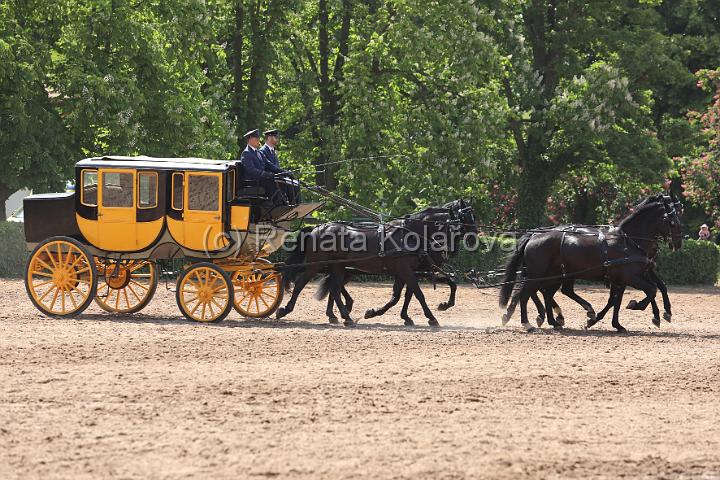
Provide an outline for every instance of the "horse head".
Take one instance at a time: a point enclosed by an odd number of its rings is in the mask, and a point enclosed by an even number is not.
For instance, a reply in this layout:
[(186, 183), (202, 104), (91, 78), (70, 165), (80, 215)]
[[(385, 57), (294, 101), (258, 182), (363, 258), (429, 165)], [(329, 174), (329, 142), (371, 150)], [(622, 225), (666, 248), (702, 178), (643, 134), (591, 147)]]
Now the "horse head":
[(666, 232), (665, 236), (669, 239), (669, 247), (673, 250), (678, 250), (682, 245), (682, 227), (681, 218), (683, 210), (683, 205), (676, 197), (673, 191), (670, 191), (670, 195), (663, 195), (663, 204), (665, 208), (665, 214), (663, 220), (666, 227)]
[(676, 205), (677, 201), (673, 201), (673, 197), (661, 194), (648, 197), (635, 207), (632, 213), (621, 222), (620, 228), (632, 238), (642, 241), (647, 241), (661, 237), (670, 239), (670, 248), (675, 250), (681, 247), (682, 240), (681, 229), (681, 223)]

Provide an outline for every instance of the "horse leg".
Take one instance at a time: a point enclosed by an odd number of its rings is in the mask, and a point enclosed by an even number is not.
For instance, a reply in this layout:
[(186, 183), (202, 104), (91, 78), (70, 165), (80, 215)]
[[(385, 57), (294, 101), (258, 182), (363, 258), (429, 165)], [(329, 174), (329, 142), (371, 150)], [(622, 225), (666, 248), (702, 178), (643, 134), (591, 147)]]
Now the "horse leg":
[(353, 304), (354, 306), (354, 301), (345, 287), (346, 286), (343, 286), (341, 292), (342, 295), (345, 301), (346, 309), (347, 307), (348, 312), (352, 312)]
[(344, 278), (344, 268), (335, 266), (330, 271), (330, 296), (333, 298), (342, 318), (344, 319), (344, 326), (354, 326), (354, 323), (345, 305), (342, 301), (342, 296), (341, 292), (343, 288)]
[(419, 302), (427, 319), (430, 326), (436, 327), (440, 325), (428, 306), (420, 287), (414, 270), (404, 271), (405, 274), (407, 289), (413, 292), (415, 297)]
[(281, 319), (293, 311), (299, 295), (310, 280), (318, 273), (318, 269), (309, 269), (304, 271), (300, 278), (295, 283), (291, 297), (291, 298), (285, 306), (278, 309), (276, 315), (276, 319)]
[(657, 286), (651, 282), (643, 275), (636, 275), (629, 284), (629, 285), (644, 292), (648, 298), (652, 309), (653, 315), (652, 323), (659, 328), (661, 323), (659, 309), (655, 300), (655, 298), (657, 291)]
[(661, 294), (663, 303), (664, 310), (663, 319), (667, 321), (667, 322), (671, 322), (672, 317), (671, 306), (666, 285), (652, 269), (647, 273), (649, 273), (651, 280), (657, 287)]
[[(408, 314), (408, 308), (411, 300), (413, 296), (413, 291), (408, 287), (406, 290), (404, 301), (401, 311), (401, 317), (404, 321), (404, 326), (413, 326), (415, 325), (413, 321)], [(398, 298), (400, 293), (398, 292)]]
[(566, 325), (565, 324), (564, 316), (561, 308), (554, 298), (553, 296), (552, 301), (552, 308), (554, 312), (556, 317), (555, 316), (556, 323), (562, 326)]
[(334, 308), (334, 300), (332, 296), (333, 295), (328, 294), (326, 311), (326, 315), (328, 318), (329, 323), (334, 324), (338, 324), (338, 318), (335, 316), (333, 306)]
[(589, 321), (595, 321), (596, 317), (596, 314), (591, 304), (578, 295), (574, 290), (574, 280), (565, 280), (562, 284), (561, 292), (568, 297), (575, 301), (583, 307), (586, 311), (587, 316)]
[(519, 299), (521, 314), (521, 325), (529, 332), (535, 330), (529, 323), (527, 311), (527, 304), (530, 297), (531, 293), (527, 287), (528, 283), (525, 283), (521, 289), (519, 293)]
[(504, 326), (508, 323), (514, 312), (519, 302), (519, 290), (512, 295), (510, 304), (508, 306), (505, 314), (502, 315), (502, 325)]
[(614, 307), (615, 301), (616, 288), (613, 284), (610, 290), (610, 294), (607, 303), (603, 309), (597, 314), (594, 320), (588, 319), (587, 323), (586, 328), (590, 328), (604, 318), (604, 317), (610, 309), (610, 308)]
[(610, 294), (613, 299), (613, 311), (612, 326), (616, 329), (618, 333), (626, 333), (627, 331), (619, 322), (619, 314), (623, 293), (624, 295), (625, 286), (618, 285), (614, 287), (614, 292)]
[(547, 314), (548, 323), (555, 329), (558, 330), (562, 329), (562, 325), (557, 323), (554, 317), (554, 312), (552, 307), (553, 299), (554, 295), (561, 286), (557, 283), (556, 285), (548, 287), (543, 288), (542, 291), (544, 297)]
[(385, 314), (388, 310), (398, 303), (404, 284), (402, 281), (396, 278), (393, 285), (393, 291), (392, 296), (390, 300), (387, 304), (382, 307), (378, 309), (370, 309), (365, 312), (364, 318), (368, 319)]
[(530, 296), (534, 303), (537, 309), (538, 313), (536, 320), (538, 327), (541, 327), (544, 323), (546, 316), (546, 310), (544, 306), (537, 293), (538, 292), (533, 292)]
[[(646, 273), (647, 280), (655, 284), (661, 294), (663, 303), (664, 311), (663, 318), (670, 323), (672, 317), (671, 306), (666, 286), (662, 280), (657, 275), (654, 270), (650, 269)], [(627, 304), (626, 308), (633, 310), (644, 310), (651, 301), (653, 300), (648, 297), (639, 302), (632, 300)]]
[(446, 276), (438, 278), (438, 281), (444, 283), (449, 286), (450, 290), (450, 294), (447, 302), (441, 302), (438, 306), (438, 310), (443, 311), (447, 310), (455, 305), (455, 300), (457, 287), (457, 283), (453, 280)]

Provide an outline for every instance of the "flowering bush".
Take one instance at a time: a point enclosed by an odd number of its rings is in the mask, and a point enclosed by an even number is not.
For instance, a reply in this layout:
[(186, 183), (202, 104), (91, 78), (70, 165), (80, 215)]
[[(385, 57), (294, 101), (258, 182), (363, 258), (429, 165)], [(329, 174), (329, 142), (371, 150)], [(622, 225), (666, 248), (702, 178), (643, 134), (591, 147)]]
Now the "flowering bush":
[[(683, 180), (684, 195), (694, 203), (704, 209), (706, 213), (716, 219), (720, 218), (720, 69), (716, 70), (702, 70), (697, 72), (698, 82), (698, 87), (708, 91), (714, 95), (706, 111), (702, 112), (693, 111), (689, 112), (688, 117), (691, 123), (700, 127), (703, 135), (707, 138), (707, 143), (700, 148), (692, 155), (678, 160)], [(717, 225), (720, 226), (720, 222), (716, 220)]]

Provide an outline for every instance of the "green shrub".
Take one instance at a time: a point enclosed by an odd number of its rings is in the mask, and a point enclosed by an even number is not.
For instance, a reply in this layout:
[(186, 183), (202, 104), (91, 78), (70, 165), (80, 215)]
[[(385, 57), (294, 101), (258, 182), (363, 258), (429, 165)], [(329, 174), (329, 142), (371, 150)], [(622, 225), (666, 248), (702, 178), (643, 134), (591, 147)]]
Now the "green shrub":
[(23, 228), (23, 224), (10, 222), (0, 222), (0, 244), (2, 247), (0, 250), (0, 277), (8, 277), (17, 278), (24, 276), (24, 269), (28, 254), (26, 250), (24, 234)]
[(673, 252), (666, 245), (662, 245), (658, 261), (658, 274), (667, 284), (713, 284), (717, 283), (720, 264), (720, 250), (713, 242), (697, 240), (684, 240), (681, 250)]

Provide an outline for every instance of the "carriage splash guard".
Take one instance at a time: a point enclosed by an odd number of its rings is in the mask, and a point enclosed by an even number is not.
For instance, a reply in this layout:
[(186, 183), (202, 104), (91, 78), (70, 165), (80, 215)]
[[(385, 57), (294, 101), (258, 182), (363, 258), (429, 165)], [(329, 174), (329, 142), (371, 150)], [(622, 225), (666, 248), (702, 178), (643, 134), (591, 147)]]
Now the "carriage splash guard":
[(273, 223), (290, 221), (307, 216), (324, 205), (324, 202), (311, 202), (307, 203), (303, 203), (295, 206), (277, 206), (272, 209), (270, 213), (270, 216)]

